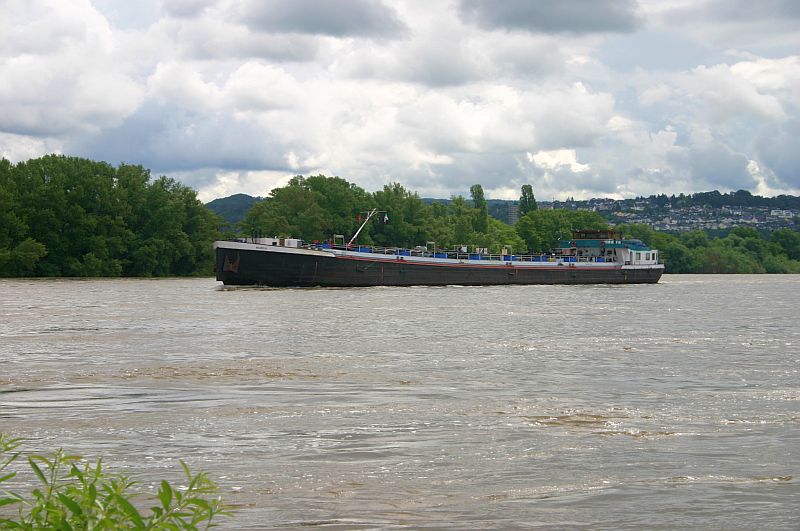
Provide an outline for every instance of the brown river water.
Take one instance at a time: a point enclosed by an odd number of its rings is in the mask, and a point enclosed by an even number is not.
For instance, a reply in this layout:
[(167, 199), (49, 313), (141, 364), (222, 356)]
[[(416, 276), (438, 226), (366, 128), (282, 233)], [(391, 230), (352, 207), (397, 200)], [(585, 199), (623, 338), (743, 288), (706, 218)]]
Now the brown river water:
[(26, 438), (26, 451), (45, 453), (61, 447), (138, 478), (142, 490), (154, 490), (162, 478), (181, 484), (180, 458), (211, 475), (235, 513), (222, 527), (232, 529), (383, 529), (406, 528), (516, 529), (800, 529), (800, 276), (665, 276), (658, 285), (309, 289), (225, 289), (212, 279), (115, 280), (0, 280), (0, 431)]

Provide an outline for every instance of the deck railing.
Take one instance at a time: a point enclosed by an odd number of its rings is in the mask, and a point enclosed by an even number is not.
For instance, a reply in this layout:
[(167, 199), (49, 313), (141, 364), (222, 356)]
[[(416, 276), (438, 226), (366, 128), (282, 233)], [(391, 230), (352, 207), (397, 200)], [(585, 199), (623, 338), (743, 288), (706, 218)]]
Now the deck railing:
[(580, 262), (584, 263), (591, 262), (613, 262), (610, 258), (590, 256), (586, 257), (568, 256), (560, 253), (515, 255), (473, 253), (450, 250), (446, 251), (442, 250), (433, 251), (419, 248), (413, 249), (394, 247), (387, 247), (356, 245), (349, 246), (343, 245), (334, 245), (327, 243), (309, 244), (309, 248), (345, 251), (394, 256), (410, 256), (434, 258), (445, 258), (461, 260), (489, 260), (503, 262), (554, 262), (571, 263)]
[[(344, 251), (384, 255), (425, 257), (432, 258), (445, 258), (459, 260), (483, 260), (499, 262), (553, 262), (561, 264), (568, 263), (609, 263), (616, 264), (621, 263), (621, 259), (616, 259), (612, 256), (577, 256), (571, 253), (566, 254), (557, 249), (550, 253), (526, 254), (522, 255), (506, 254), (487, 254), (457, 250), (448, 250), (434, 249), (418, 246), (412, 249), (406, 248), (357, 245), (348, 245), (326, 242), (306, 243), (296, 239), (286, 239), (293, 244), (289, 246), (311, 249)], [(272, 246), (283, 245), (283, 241), (278, 238), (262, 238), (267, 242), (262, 242), (255, 238), (237, 238), (230, 240), (242, 243), (253, 243)], [(624, 261), (624, 265), (655, 265), (661, 261), (646, 260)], [(656, 249), (649, 252), (657, 253)]]

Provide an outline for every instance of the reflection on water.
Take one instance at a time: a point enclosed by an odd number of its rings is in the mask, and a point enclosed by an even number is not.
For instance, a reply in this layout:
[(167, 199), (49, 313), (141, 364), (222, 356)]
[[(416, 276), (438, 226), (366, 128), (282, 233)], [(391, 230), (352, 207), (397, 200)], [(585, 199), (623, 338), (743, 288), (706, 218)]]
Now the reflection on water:
[(238, 510), (228, 527), (257, 529), (320, 526), (346, 529), (394, 527), (519, 528), (743, 528), (796, 529), (800, 435), (799, 333), (795, 326), (800, 293), (800, 276), (666, 276), (658, 285), (315, 289), (223, 289), (210, 279), (0, 281), (0, 429), (29, 439), (28, 448), (42, 452), (61, 446), (89, 457), (103, 456), (106, 462), (143, 480), (145, 490), (162, 478), (180, 481), (179, 456), (195, 468), (209, 471)]

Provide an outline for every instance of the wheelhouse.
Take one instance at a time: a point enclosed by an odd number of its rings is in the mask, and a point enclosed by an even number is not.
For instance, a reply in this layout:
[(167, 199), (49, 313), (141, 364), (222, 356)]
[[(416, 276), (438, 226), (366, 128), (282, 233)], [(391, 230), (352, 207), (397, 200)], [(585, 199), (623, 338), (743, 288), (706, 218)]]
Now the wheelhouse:
[(560, 240), (558, 249), (563, 257), (573, 257), (578, 261), (601, 261), (621, 263), (627, 265), (653, 265), (659, 263), (658, 251), (649, 247), (637, 239), (622, 239), (621, 234), (613, 230), (580, 230), (573, 231), (571, 240)]

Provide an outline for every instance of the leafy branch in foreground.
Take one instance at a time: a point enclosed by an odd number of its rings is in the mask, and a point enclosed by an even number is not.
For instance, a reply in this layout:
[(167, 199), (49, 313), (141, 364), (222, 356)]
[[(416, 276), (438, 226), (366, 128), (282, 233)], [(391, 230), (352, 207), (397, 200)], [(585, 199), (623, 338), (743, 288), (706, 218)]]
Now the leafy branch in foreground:
[[(94, 464), (82, 462), (79, 456), (68, 455), (62, 450), (58, 450), (49, 458), (39, 455), (28, 456), (28, 465), (40, 484), (27, 497), (14, 492), (0, 491), (0, 509), (18, 504), (18, 520), (0, 513), (0, 529), (18, 529), (27, 530), (42, 529), (87, 530), (125, 529), (144, 530), (186, 530), (207, 529), (215, 526), (214, 519), (219, 516), (229, 516), (219, 497), (213, 498), (218, 488), (203, 472), (193, 475), (184, 461), (180, 460), (188, 485), (179, 489), (172, 486), (166, 481), (162, 481), (157, 496), (157, 504), (150, 508), (149, 514), (143, 515), (132, 502), (137, 495), (129, 491), (135, 484), (125, 476), (104, 471), (100, 459)], [(20, 456), (19, 447), (22, 441), (0, 433), (0, 484), (9, 482), (17, 476), (16, 472), (6, 473), (6, 469)]]

